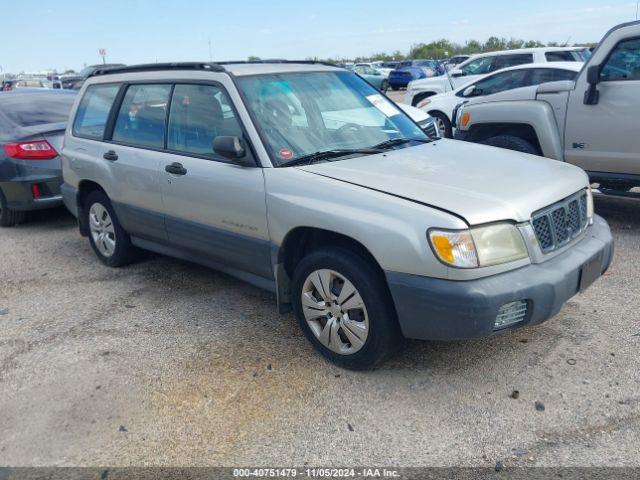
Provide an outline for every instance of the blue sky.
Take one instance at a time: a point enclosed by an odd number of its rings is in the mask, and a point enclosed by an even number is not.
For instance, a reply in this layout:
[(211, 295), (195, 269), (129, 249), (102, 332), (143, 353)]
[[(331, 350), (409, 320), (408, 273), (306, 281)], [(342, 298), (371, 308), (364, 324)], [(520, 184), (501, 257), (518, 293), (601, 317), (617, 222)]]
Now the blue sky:
[(368, 0), (229, 0), (194, 1), (136, 0), (63, 0), (47, 1), (22, 0), (3, 3), (2, 41), (0, 45), (0, 65), (5, 72), (35, 71), (50, 68), (80, 68), (85, 65), (99, 62), (98, 48), (107, 49), (107, 61), (131, 64), (159, 61), (208, 60), (210, 39), (213, 59), (244, 59), (251, 54), (265, 58), (350, 57), (382, 51), (407, 51), (412, 44), (445, 37), (458, 42), (473, 38), (483, 40), (492, 35), (563, 42), (597, 41), (612, 25), (636, 18), (636, 0), (601, 2), (596, 0), (528, 1), (509, 0), (460, 1), (454, 2), (425, 0), (396, 2)]

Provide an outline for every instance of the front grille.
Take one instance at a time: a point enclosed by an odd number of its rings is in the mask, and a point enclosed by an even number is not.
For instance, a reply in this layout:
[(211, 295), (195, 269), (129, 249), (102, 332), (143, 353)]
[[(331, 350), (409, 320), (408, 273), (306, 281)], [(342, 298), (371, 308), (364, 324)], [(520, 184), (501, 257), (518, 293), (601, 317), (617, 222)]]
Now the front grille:
[(430, 137), (434, 138), (439, 136), (438, 133), (437, 128), (434, 121), (432, 120), (423, 126), (423, 131)]
[(543, 252), (546, 253), (556, 249), (567, 243), (581, 233), (586, 227), (588, 222), (587, 213), (587, 195), (586, 191), (582, 191), (574, 195), (533, 214), (532, 219), (532, 224), (538, 241)]

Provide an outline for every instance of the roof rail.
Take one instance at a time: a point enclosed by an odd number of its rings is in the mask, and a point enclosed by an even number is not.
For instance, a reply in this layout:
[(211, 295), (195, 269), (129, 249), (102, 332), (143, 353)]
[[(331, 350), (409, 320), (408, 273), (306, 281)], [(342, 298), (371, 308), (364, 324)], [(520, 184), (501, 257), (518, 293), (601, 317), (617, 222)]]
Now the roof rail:
[(253, 64), (314, 64), (330, 66), (335, 66), (337, 65), (328, 62), (312, 60), (298, 60), (276, 59), (262, 59), (258, 60), (243, 60), (221, 61), (217, 64), (224, 65)]
[(133, 65), (120, 67), (110, 67), (100, 68), (94, 71), (89, 77), (111, 74), (139, 72), (145, 72), (169, 70), (200, 70), (216, 72), (223, 72), (225, 71), (224, 67), (216, 63), (202, 62), (171, 62), (169, 63), (157, 63)]

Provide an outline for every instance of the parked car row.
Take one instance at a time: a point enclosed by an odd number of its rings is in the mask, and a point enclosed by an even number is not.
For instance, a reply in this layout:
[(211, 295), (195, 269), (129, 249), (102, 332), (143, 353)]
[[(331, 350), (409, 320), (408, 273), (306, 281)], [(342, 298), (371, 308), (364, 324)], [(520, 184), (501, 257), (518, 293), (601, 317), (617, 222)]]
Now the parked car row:
[(410, 105), (416, 105), (421, 101), (433, 95), (447, 92), (474, 81), (485, 75), (502, 69), (519, 65), (535, 63), (566, 62), (583, 62), (587, 55), (585, 49), (573, 47), (546, 47), (540, 48), (509, 50), (477, 54), (472, 56), (443, 75), (434, 78), (418, 79), (408, 84), (404, 102)]

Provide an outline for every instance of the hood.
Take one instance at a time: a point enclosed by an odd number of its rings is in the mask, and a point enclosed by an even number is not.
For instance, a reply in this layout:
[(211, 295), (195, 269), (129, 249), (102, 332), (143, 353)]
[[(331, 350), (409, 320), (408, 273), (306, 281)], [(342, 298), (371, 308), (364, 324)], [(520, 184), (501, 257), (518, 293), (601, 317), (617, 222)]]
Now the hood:
[(379, 191), (451, 212), (463, 218), (472, 226), (501, 220), (528, 221), (532, 213), (572, 194), (588, 186), (588, 178), (584, 171), (572, 165), (544, 158), (507, 150), (452, 140), (442, 139), (431, 143), (390, 151), (385, 153), (298, 167), (305, 171)]

